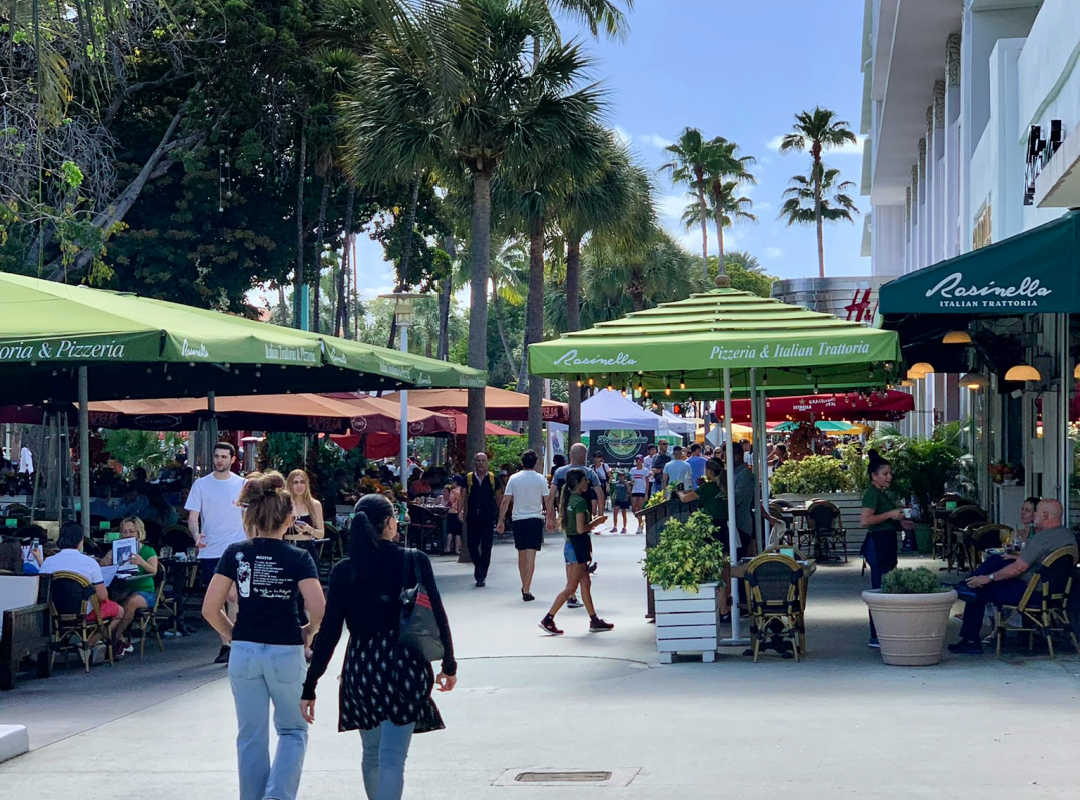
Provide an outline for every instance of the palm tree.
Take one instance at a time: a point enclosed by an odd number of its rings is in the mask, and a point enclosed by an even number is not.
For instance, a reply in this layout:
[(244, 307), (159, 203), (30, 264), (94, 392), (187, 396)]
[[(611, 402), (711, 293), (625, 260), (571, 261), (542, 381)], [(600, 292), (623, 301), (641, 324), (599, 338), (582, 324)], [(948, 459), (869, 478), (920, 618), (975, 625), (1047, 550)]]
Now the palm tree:
[(707, 280), (708, 266), (708, 242), (707, 227), (708, 213), (706, 196), (708, 169), (708, 161), (710, 157), (710, 143), (704, 137), (699, 129), (686, 127), (677, 141), (665, 149), (673, 155), (672, 160), (662, 165), (661, 170), (670, 171), (673, 183), (685, 184), (696, 198), (699, 207), (702, 233), (702, 247), (703, 273)]
[[(603, 144), (599, 166), (585, 175), (578, 175), (566, 182), (555, 214), (565, 243), (565, 331), (573, 331), (581, 329), (581, 251), (583, 239), (589, 234), (643, 241), (656, 220), (651, 195), (652, 189), (646, 169), (632, 163), (629, 152), (609, 130), (602, 130)], [(580, 438), (581, 430), (580, 412), (581, 394), (572, 384), (569, 393), (569, 441), (574, 442)]]
[(755, 163), (753, 156), (737, 156), (738, 144), (717, 136), (710, 143), (708, 150), (706, 191), (717, 230), (719, 262), (722, 274), (725, 261), (724, 238), (724, 228), (731, 225), (736, 218), (755, 219), (747, 210), (752, 204), (748, 197), (735, 198), (735, 191), (740, 183), (756, 183), (756, 178), (746, 169)]
[[(752, 207), (752, 200), (745, 196), (736, 196), (738, 181), (711, 181), (709, 185), (709, 213), (716, 226), (719, 245), (719, 272), (724, 275), (726, 259), (723, 243), (723, 230), (739, 219), (756, 221), (757, 217), (748, 210)], [(681, 219), (687, 230), (702, 222), (700, 206), (695, 202), (687, 205)]]
[(825, 174), (821, 155), (825, 150), (857, 142), (857, 137), (849, 128), (849, 122), (837, 119), (833, 110), (815, 107), (813, 111), (806, 111), (796, 114), (794, 130), (782, 138), (779, 152), (802, 151), (809, 148), (812, 158), (812, 167), (810, 175), (810, 182), (812, 189), (814, 220), (816, 227), (818, 250), (819, 276), (824, 277), (823, 219), (829, 218), (824, 214)]
[(791, 185), (784, 193), (785, 200), (778, 215), (787, 220), (788, 225), (816, 223), (818, 232), (818, 250), (821, 267), (820, 276), (824, 277), (823, 262), (822, 220), (832, 221), (845, 220), (853, 222), (853, 214), (859, 213), (852, 196), (847, 193), (856, 188), (852, 181), (837, 181), (839, 170), (834, 168), (822, 170), (823, 165), (819, 165), (811, 176), (796, 175), (791, 178)]

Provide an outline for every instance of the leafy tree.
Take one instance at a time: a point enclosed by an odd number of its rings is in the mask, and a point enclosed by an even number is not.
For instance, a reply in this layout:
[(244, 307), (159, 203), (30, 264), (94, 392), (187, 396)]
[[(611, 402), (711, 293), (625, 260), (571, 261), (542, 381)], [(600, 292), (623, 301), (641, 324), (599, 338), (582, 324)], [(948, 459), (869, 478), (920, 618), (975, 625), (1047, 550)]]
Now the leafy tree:
[[(823, 220), (847, 219), (851, 220), (850, 211), (855, 211), (854, 204), (844, 195), (847, 204), (841, 201), (841, 194), (834, 198), (833, 216), (829, 216), (826, 194), (830, 187), (826, 181), (831, 171), (831, 179), (835, 180), (837, 170), (826, 170), (822, 161), (822, 153), (829, 149), (858, 142), (854, 132), (849, 129), (849, 123), (838, 119), (835, 112), (818, 106), (811, 111), (796, 113), (793, 131), (783, 137), (780, 147), (782, 153), (809, 149), (812, 161), (809, 177), (797, 176), (793, 180), (797, 185), (784, 194), (790, 197), (780, 215), (788, 217), (788, 223), (807, 221), (802, 203), (807, 200), (812, 201), (809, 206), (816, 227), (820, 278), (825, 276), (824, 263)], [(837, 186), (840, 191), (853, 184), (845, 182)], [(796, 195), (788, 195), (794, 188)], [(810, 191), (808, 196), (804, 194), (805, 189)]]
[[(771, 293), (771, 287), (777, 278), (764, 272), (757, 258), (745, 251), (730, 251), (725, 254), (725, 267), (724, 272), (731, 281), (731, 288), (751, 293), (763, 297), (769, 297)], [(713, 281), (719, 272), (716, 259), (710, 258), (710, 277)]]

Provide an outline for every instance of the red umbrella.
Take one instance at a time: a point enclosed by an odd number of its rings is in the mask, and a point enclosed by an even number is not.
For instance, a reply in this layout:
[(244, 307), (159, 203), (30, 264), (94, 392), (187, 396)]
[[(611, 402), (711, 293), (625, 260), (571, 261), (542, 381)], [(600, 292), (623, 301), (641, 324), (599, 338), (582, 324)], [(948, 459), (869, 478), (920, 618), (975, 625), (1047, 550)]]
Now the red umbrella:
[[(905, 392), (893, 390), (864, 393), (855, 392), (767, 398), (766, 412), (768, 421), (853, 420), (880, 420), (895, 421), (901, 419), (908, 412), (914, 410), (914, 398)], [(732, 400), (732, 422), (750, 422), (750, 399)], [(716, 412), (718, 418), (722, 418), (723, 408), (722, 403), (717, 403)]]

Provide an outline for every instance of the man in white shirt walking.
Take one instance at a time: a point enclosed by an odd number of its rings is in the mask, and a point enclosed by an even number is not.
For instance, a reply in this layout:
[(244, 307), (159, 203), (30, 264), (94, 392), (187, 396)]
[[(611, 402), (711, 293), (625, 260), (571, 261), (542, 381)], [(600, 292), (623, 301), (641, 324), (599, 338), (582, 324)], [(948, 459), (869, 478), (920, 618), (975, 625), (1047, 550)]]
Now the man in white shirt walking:
[(518, 563), (522, 586), (522, 600), (526, 603), (535, 599), (530, 590), (535, 567), (536, 554), (542, 547), (545, 524), (549, 529), (554, 527), (554, 516), (548, 482), (536, 469), (538, 457), (534, 450), (526, 450), (521, 457), (522, 470), (511, 475), (505, 487), (499, 510), (497, 530), (500, 534), (505, 531), (504, 521), (511, 499), (513, 500), (512, 523), (515, 545), (518, 552)]
[[(220, 558), (228, 545), (245, 540), (241, 509), (237, 502), (244, 484), (244, 479), (230, 470), (237, 455), (234, 446), (226, 442), (218, 442), (213, 449), (213, 472), (194, 481), (184, 507), (188, 512), (188, 529), (198, 549), (200, 579), (207, 585), (213, 576)], [(225, 605), (230, 619), (236, 620), (237, 596), (233, 588)], [(214, 663), (228, 664), (230, 648), (222, 637), (222, 646)]]

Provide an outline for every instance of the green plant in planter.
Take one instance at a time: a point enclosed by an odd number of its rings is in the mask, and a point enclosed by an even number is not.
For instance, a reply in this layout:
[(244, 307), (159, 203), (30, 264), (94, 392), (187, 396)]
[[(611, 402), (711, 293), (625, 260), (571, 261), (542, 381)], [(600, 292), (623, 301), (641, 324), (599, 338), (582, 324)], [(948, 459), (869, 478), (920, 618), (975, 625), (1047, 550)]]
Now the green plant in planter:
[(949, 587), (942, 585), (939, 577), (936, 573), (925, 567), (916, 568), (899, 568), (886, 573), (882, 580), (881, 592), (885, 594), (929, 594), (949, 591)]
[(772, 494), (823, 494), (850, 490), (852, 485), (850, 477), (841, 460), (828, 456), (812, 455), (797, 461), (793, 460), (786, 462), (776, 469), (771, 480)]
[(694, 512), (685, 523), (674, 519), (667, 523), (656, 546), (646, 550), (643, 571), (649, 583), (659, 586), (666, 590), (676, 587), (695, 594), (700, 583), (721, 582), (724, 568), (729, 563), (722, 544), (712, 538), (713, 528), (711, 518), (703, 512)]

